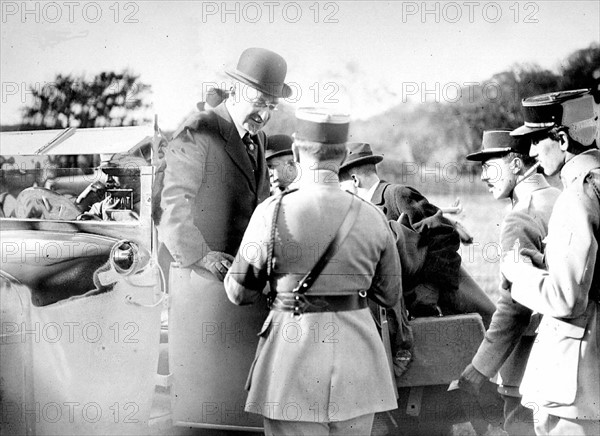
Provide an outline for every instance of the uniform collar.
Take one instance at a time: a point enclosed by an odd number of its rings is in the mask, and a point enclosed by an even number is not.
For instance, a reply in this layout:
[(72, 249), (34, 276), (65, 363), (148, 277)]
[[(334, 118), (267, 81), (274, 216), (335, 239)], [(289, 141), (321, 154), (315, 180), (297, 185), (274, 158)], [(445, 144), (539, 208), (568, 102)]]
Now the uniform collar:
[(568, 161), (566, 162), (561, 171), (561, 179), (564, 186), (567, 187), (575, 181), (581, 174), (586, 174), (591, 170), (600, 167), (600, 151), (597, 149), (592, 149), (580, 154), (576, 155)]
[(528, 203), (532, 195), (532, 193), (538, 190), (550, 187), (550, 185), (542, 174), (538, 174), (536, 173), (527, 178), (516, 185), (513, 191), (513, 198), (514, 202), (513, 207), (520, 203)]

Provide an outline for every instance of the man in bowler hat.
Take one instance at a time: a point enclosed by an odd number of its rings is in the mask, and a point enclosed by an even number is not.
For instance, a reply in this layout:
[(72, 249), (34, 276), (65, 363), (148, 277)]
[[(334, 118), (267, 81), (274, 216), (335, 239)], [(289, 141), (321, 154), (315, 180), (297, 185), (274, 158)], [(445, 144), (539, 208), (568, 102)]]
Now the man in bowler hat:
[[(560, 192), (557, 188), (551, 187), (542, 174), (536, 172), (535, 159), (529, 156), (530, 142), (527, 138), (510, 137), (510, 130), (500, 129), (483, 132), (482, 150), (467, 156), (468, 160), (482, 162), (481, 180), (486, 183), (493, 197), (497, 200), (511, 199), (512, 209), (504, 218), (500, 228), (500, 246), (503, 254), (510, 251), (515, 242), (520, 241), (520, 245), (543, 253), (543, 243), (548, 231), (548, 222), (555, 202)], [(498, 390), (504, 401), (504, 430), (511, 436), (534, 435), (532, 411), (520, 404), (519, 388), (541, 316), (512, 299), (510, 289), (503, 289), (499, 286), (500, 294), (490, 327), (486, 332), (485, 337), (472, 361), (463, 372), (459, 380), (459, 386), (471, 393), (478, 394), (484, 382), (499, 373), (500, 377)], [(501, 262), (506, 261), (503, 255)]]
[[(254, 363), (248, 379), (249, 394), (244, 410), (264, 415), (265, 435), (370, 435), (374, 413), (397, 408), (391, 369), (386, 359), (385, 350), (367, 305), (367, 297), (386, 307), (395, 305), (401, 288), (399, 256), (385, 217), (374, 205), (339, 189), (337, 170), (345, 156), (349, 122), (349, 116), (312, 108), (297, 111), (297, 128), (293, 150), (303, 175), (297, 183), (297, 190), (271, 197), (257, 207), (242, 241), (242, 247), (256, 247), (254, 251), (240, 250), (225, 279), (225, 287), (230, 300), (237, 304), (251, 304), (260, 296), (267, 281), (275, 294), (269, 315), (263, 326)], [(306, 284), (303, 277), (314, 268), (333, 240), (333, 254), (306, 292), (299, 282)]]
[(225, 71), (234, 81), (226, 99), (211, 110), (202, 111), (186, 121), (174, 134), (165, 154), (164, 186), (162, 190), (159, 236), (175, 261), (198, 272), (209, 271), (217, 279), (222, 281), (237, 250), (254, 208), (269, 195), (268, 173), (265, 158), (266, 136), (262, 131), (280, 99), (291, 96), (291, 88), (284, 83), (287, 70), (286, 61), (279, 55), (263, 48), (249, 48), (242, 53), (236, 68)]
[(299, 174), (293, 156), (292, 148), (293, 140), (292, 136), (281, 134), (276, 134), (268, 137), (266, 152), (266, 160), (269, 172), (269, 177), (271, 189), (271, 196), (283, 191), (289, 187)]
[(521, 384), (522, 404), (533, 409), (536, 435), (600, 435), (600, 320), (599, 316), (600, 296), (600, 257), (598, 253), (600, 229), (600, 153), (597, 148), (598, 110), (588, 89), (543, 94), (523, 100), (524, 125), (513, 131), (511, 135), (531, 140), (530, 155), (538, 160), (547, 176), (559, 174), (564, 187), (555, 204), (549, 223), (545, 252), (516, 246), (514, 251), (508, 254), (500, 269), (508, 282), (512, 283), (511, 295), (514, 300), (543, 315)]

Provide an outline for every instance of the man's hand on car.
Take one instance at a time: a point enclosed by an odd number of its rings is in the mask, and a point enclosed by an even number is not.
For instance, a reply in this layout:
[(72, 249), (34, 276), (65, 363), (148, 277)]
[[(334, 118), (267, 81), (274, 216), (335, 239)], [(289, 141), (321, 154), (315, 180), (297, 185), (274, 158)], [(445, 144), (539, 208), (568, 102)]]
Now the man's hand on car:
[(235, 257), (223, 252), (211, 251), (194, 265), (193, 267), (197, 266), (209, 270), (219, 281), (223, 281)]

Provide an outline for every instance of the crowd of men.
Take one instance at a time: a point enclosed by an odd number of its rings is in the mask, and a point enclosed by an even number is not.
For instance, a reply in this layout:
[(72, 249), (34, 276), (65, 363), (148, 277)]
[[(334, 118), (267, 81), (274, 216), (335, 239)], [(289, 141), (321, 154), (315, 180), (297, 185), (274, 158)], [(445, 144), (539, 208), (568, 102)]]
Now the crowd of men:
[[(165, 151), (160, 209), (159, 237), (172, 261), (221, 283), (230, 300), (237, 305), (251, 304), (267, 291), (271, 310), (259, 335), (258, 349), (248, 379), (247, 412), (256, 411), (254, 404), (288, 404), (291, 400), (307, 411), (316, 404), (326, 409), (311, 421), (293, 421), (276, 407), (263, 409), (265, 435), (327, 434), (370, 435), (375, 414), (397, 408), (394, 379), (410, 365), (413, 342), (409, 317), (479, 312), (488, 328), (482, 345), (459, 379), (459, 388), (477, 396), (484, 381), (500, 374), (499, 391), (504, 401), (504, 430), (511, 435), (600, 435), (600, 342), (599, 321), (600, 258), (597, 254), (600, 228), (600, 156), (596, 140), (598, 117), (590, 90), (564, 91), (523, 100), (524, 125), (513, 131), (492, 125), (483, 135), (482, 150), (466, 157), (482, 163), (482, 179), (496, 200), (510, 198), (513, 207), (502, 223), (500, 241), (503, 251), (500, 301), (492, 303), (480, 289), (461, 287), (460, 237), (455, 224), (414, 188), (380, 181), (376, 166), (383, 159), (365, 142), (348, 142), (349, 116), (316, 107), (297, 110), (295, 134), (267, 136), (263, 131), (279, 101), (293, 92), (285, 82), (287, 63), (280, 55), (266, 49), (252, 48), (243, 51), (236, 68), (226, 71), (233, 81), (229, 91), (216, 93), (176, 131)], [(296, 342), (285, 341), (279, 333), (291, 321), (309, 330), (314, 323), (332, 322), (340, 328), (335, 343), (316, 342), (305, 336)], [(550, 187), (538, 169), (539, 163), (546, 175), (562, 174), (563, 191)], [(381, 335), (390, 335), (393, 369), (389, 365)], [(259, 253), (248, 257), (240, 247), (260, 247)], [(299, 255), (290, 258), (285, 249), (293, 242)], [(384, 324), (377, 307), (389, 308)]]

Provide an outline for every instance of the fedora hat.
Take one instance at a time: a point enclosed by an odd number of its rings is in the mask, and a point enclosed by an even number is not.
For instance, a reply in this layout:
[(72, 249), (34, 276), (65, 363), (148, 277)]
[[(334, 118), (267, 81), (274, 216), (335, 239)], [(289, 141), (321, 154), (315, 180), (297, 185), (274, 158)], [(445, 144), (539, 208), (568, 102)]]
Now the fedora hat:
[(348, 135), (350, 118), (348, 114), (333, 112), (330, 109), (309, 107), (310, 108), (299, 108), (296, 112), (296, 131), (294, 134), (294, 139), (327, 144), (341, 144), (346, 142)]
[(470, 154), (466, 156), (467, 160), (483, 162), (489, 159), (500, 157), (512, 152), (528, 155), (531, 143), (530, 138), (517, 137), (511, 136), (511, 129), (496, 129), (483, 132), (482, 145), (482, 149), (475, 153)]
[(292, 149), (293, 139), (291, 136), (283, 134), (279, 134), (277, 135), (269, 136), (267, 142), (267, 146), (265, 152), (265, 156), (267, 160), (276, 157), (284, 155), (293, 155)]
[(563, 126), (568, 128), (571, 137), (585, 146), (593, 145), (597, 130), (598, 116), (594, 110), (594, 102), (593, 97), (589, 89), (580, 89), (576, 90), (562, 91), (533, 96), (522, 101), (524, 121), (524, 125), (512, 131), (511, 136), (524, 136), (549, 130), (555, 127)]
[(383, 155), (374, 155), (369, 144), (356, 142), (347, 144), (348, 154), (346, 158), (340, 167), (340, 171), (352, 167), (365, 164), (377, 164), (383, 160)]
[(284, 82), (287, 71), (287, 65), (285, 60), (278, 54), (266, 49), (260, 48), (247, 48), (241, 55), (236, 69), (229, 69), (225, 71), (229, 76), (268, 95), (279, 98), (286, 98), (292, 95), (292, 89)]

